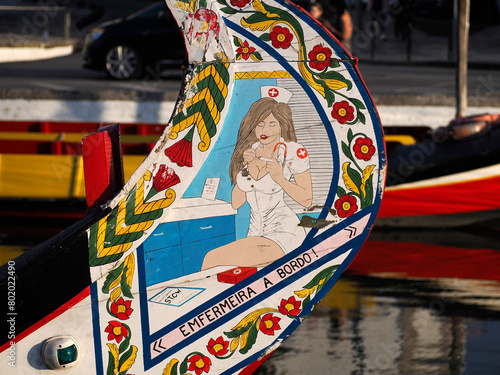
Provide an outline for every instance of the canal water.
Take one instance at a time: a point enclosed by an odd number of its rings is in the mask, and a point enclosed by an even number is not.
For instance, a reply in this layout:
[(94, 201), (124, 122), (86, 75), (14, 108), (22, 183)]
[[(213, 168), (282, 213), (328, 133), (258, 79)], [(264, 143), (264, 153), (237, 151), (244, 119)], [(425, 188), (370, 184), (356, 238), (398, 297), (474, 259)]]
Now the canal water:
[[(257, 371), (254, 375), (360, 375), (367, 374), (454, 375), (463, 374), (500, 375), (500, 220), (459, 229), (431, 230), (379, 229), (377, 224), (356, 258), (334, 287), (294, 332)], [(11, 245), (23, 239), (25, 245), (32, 245), (51, 232), (44, 227), (39, 233), (30, 228), (31, 237), (11, 231), (0, 237), (0, 245)], [(16, 253), (5, 250), (10, 246), (3, 246), (3, 256), (13, 258)]]
[(395, 230), (386, 232), (375, 229), (348, 270), (308, 317), (258, 370), (255, 375), (333, 374), (337, 375), (394, 374), (439, 375), (469, 374), (500, 375), (500, 224), (490, 223), (487, 229), (483, 226), (456, 230), (415, 231)]

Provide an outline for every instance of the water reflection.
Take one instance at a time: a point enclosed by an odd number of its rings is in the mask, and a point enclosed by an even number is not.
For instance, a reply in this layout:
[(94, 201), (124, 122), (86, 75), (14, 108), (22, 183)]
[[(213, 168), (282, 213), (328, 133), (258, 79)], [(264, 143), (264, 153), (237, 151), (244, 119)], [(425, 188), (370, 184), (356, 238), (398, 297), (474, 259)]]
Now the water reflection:
[(478, 235), (473, 231), (461, 229), (457, 232), (445, 231), (374, 232), (349, 269), (315, 310), (257, 371), (256, 375), (332, 374), (338, 375), (384, 374), (447, 374), (500, 374), (500, 267), (499, 232)]
[[(392, 374), (439, 375), (471, 374), (500, 375), (500, 240), (500, 223), (490, 222), (456, 230), (384, 230), (376, 227), (350, 267), (331, 291), (298, 328), (255, 373), (255, 375), (321, 375), (332, 374), (339, 375)], [(16, 245), (24, 248), (36, 239), (24, 234), (22, 243), (13, 241), (21, 237), (0, 234), (0, 245)], [(13, 255), (2, 250), (5, 257)]]

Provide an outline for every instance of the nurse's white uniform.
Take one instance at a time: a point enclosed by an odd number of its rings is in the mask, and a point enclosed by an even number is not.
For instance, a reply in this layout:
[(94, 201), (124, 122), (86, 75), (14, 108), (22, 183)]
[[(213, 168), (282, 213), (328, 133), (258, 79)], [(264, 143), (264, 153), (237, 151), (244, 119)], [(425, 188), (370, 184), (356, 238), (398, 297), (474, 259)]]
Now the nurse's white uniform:
[[(284, 201), (284, 191), (281, 186), (274, 181), (269, 173), (257, 181), (252, 177), (246, 166), (238, 173), (236, 182), (238, 187), (244, 192), (251, 209), (250, 223), (247, 236), (258, 236), (267, 238), (277, 243), (286, 254), (301, 245), (306, 235), (305, 229), (298, 225), (300, 221), (298, 217)], [(286, 144), (286, 158), (285, 154), (285, 146), (278, 145), (278, 159), (283, 165), (283, 174), (285, 179), (289, 180), (293, 175), (303, 173), (309, 169), (309, 158), (304, 147), (296, 142), (286, 142), (282, 139), (279, 141)], [(255, 150), (259, 145), (259, 141), (251, 147)]]

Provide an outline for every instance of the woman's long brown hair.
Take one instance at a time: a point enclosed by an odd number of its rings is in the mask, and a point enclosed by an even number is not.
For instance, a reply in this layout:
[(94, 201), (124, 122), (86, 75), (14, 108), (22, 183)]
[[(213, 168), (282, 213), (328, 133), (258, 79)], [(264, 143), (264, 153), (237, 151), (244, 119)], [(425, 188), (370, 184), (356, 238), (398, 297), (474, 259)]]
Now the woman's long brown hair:
[(292, 112), (288, 104), (283, 103), (279, 103), (275, 100), (271, 98), (263, 98), (253, 103), (248, 112), (242, 120), (238, 134), (237, 142), (230, 163), (230, 178), (233, 185), (236, 184), (236, 177), (239, 172), (244, 166), (243, 157), (243, 153), (252, 147), (258, 140), (255, 134), (255, 130), (256, 126), (271, 114), (278, 120), (281, 128), (281, 137), (288, 142), (292, 141), (296, 143), (297, 139), (295, 133), (292, 117)]

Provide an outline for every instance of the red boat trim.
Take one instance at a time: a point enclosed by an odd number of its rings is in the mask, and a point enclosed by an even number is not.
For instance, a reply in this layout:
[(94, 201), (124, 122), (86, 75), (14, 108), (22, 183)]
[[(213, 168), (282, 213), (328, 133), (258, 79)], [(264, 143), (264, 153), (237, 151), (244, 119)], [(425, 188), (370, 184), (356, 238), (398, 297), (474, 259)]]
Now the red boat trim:
[(54, 319), (58, 317), (67, 311), (87, 297), (90, 296), (90, 285), (66, 303), (62, 305), (54, 311), (21, 333), (16, 335), (14, 339), (10, 340), (0, 347), (0, 353), (4, 351), (10, 347), (10, 342), (14, 341), (17, 343), (37, 330)]
[(489, 264), (500, 265), (500, 252), (492, 249), (470, 249), (446, 246), (429, 243), (424, 244), (415, 242), (370, 241), (369, 239), (363, 246), (350, 266), (348, 273), (358, 275), (399, 275), (396, 277), (429, 278), (453, 278), (483, 280), (500, 280), (500, 274), (497, 267), (484, 267)]
[(489, 178), (485, 178), (457, 183), (402, 189), (386, 189), (382, 201), (378, 217), (381, 218), (391, 217), (414, 216), (449, 214), (463, 213), (481, 211), (500, 209), (500, 199), (496, 196), (500, 190), (500, 176), (496, 176)]

